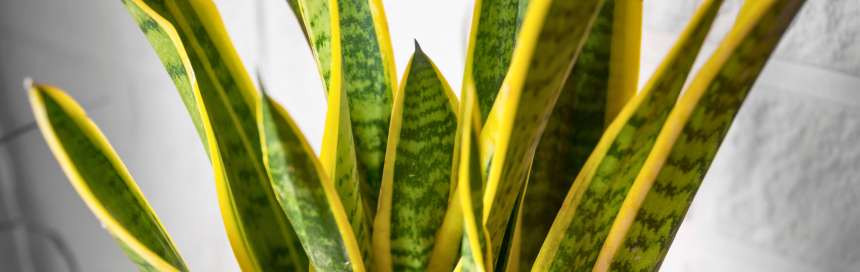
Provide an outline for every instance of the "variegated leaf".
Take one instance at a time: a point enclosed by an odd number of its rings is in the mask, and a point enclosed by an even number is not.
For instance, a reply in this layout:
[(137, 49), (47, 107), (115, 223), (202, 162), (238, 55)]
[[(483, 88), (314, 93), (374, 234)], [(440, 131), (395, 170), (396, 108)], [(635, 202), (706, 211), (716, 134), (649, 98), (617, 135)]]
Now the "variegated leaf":
[(308, 266), (308, 261), (286, 217), (279, 206), (263, 164), (258, 132), (255, 119), (258, 96), (256, 89), (231, 43), (215, 6), (211, 1), (123, 0), (124, 4), (149, 40), (177, 87), (207, 147), (215, 174), (219, 202), (230, 242), (240, 266), (244, 271), (277, 270), (305, 270)]
[(528, 270), (534, 261), (566, 194), (579, 171), (603, 133), (605, 127), (617, 114), (623, 104), (635, 93), (638, 80), (639, 40), (641, 29), (641, 0), (606, 0), (592, 28), (585, 45), (563, 87), (537, 148), (529, 180), (523, 211), (524, 224), (521, 269)]
[(602, 4), (603, 0), (572, 1), (550, 0), (531, 0), (528, 5), (527, 11), (518, 36), (510, 67), (485, 124), (481, 131), (480, 142), (481, 163), (487, 177), (486, 189), (483, 198), (483, 224), (489, 234), (490, 244), (489, 260), (494, 260), (498, 257), (506, 227), (514, 209), (514, 204), (523, 188), (539, 138), (542, 133), (567, 74), (577, 57), (593, 21)]
[(457, 102), (449, 86), (433, 63), (416, 44), (416, 50), (405, 73), (404, 78), (393, 105), (392, 122), (390, 131), (378, 211), (374, 223), (374, 257), (378, 271), (425, 271), (429, 265), (436, 238), (444, 219), (452, 187), (450, 183), (457, 122)]
[(596, 270), (651, 271), (657, 270), (668, 250), (688, 208), (736, 114), (760, 72), (786, 29), (805, 1), (801, 0), (763, 0), (759, 1), (747, 1), (735, 26), (710, 59), (698, 73), (680, 99), (656, 141), (654, 149), (645, 162), (622, 206), (598, 258)]
[(535, 262), (534, 270), (542, 271), (561, 271), (591, 269), (620, 206), (643, 162), (650, 152), (657, 136), (676, 100), (721, 4), (722, 0), (710, 0), (704, 2), (689, 23), (679, 39), (641, 92), (629, 102), (610, 125), (585, 163), (568, 193)]
[(30, 100), (37, 123), (48, 145), (75, 189), (81, 198), (102, 224), (141, 271), (189, 271), (174, 244), (131, 176), (129, 172), (100, 130), (87, 116), (84, 110), (70, 97), (61, 90), (47, 85), (30, 86)]
[(346, 212), (334, 184), (328, 181), (326, 173), (298, 128), (285, 110), (273, 100), (265, 95), (260, 107), (259, 124), (264, 160), (278, 200), (282, 208), (296, 232), (314, 268), (323, 271), (365, 271), (362, 253)]
[[(348, 97), (349, 113), (361, 182), (366, 185), (365, 197), (371, 207), (375, 207), (379, 191), (391, 110), (392, 96), (397, 83), (393, 55), (383, 5), (379, 0), (298, 0), (304, 15), (304, 24), (308, 32), (319, 69), (328, 93), (332, 88), (332, 77), (341, 77), (341, 85)], [(333, 48), (334, 39), (338, 39), (341, 44), (340, 48)], [(334, 65), (341, 65), (339, 71), (333, 70)], [(333, 63), (334, 59), (341, 59), (341, 64)], [(342, 75), (334, 75), (338, 71)]]

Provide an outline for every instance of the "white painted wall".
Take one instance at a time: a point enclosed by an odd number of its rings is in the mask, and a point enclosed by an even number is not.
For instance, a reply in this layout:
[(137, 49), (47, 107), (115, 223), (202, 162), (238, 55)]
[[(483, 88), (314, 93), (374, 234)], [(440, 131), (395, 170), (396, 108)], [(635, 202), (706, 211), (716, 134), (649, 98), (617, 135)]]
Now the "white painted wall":
[[(0, 145), (0, 223), (15, 218), (52, 230), (64, 240), (84, 271), (129, 271), (134, 269), (72, 190), (38, 133), (32, 130), (32, 118), (20, 80), (27, 76), (64, 87), (85, 106), (121, 155), (176, 242), (191, 268), (197, 271), (238, 271), (222, 228), (210, 167), (180, 100), (156, 56), (119, 1), (4, 0), (0, 5), (0, 121), (0, 138), (19, 130), (24, 132)], [(860, 4), (852, 0), (810, 0), (739, 114), (663, 266), (664, 271), (860, 271), (860, 215), (852, 210), (860, 201), (860, 34)], [(316, 149), (320, 145), (325, 105), (314, 62), (284, 1), (215, 1), (247, 69), (263, 74), (268, 88), (291, 112)], [(465, 1), (385, 1), (398, 69), (401, 73), (412, 50), (412, 38), (417, 39), (456, 89), (460, 84), (471, 5)], [(647, 78), (694, 9), (696, 0), (649, 0), (645, 2), (645, 40), (643, 44), (643, 79)], [(56, 249), (38, 235), (26, 235), (20, 228), (12, 233), (0, 231), (0, 271), (66, 271)], [(716, 32), (725, 31), (739, 0), (729, 0)], [(719, 38), (709, 38), (711, 48)]]

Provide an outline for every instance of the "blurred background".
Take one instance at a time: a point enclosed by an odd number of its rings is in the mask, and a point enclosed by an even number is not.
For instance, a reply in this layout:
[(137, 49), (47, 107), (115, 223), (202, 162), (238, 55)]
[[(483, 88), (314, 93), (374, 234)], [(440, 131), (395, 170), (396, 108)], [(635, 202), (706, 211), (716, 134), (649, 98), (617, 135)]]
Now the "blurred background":
[[(193, 271), (239, 271), (224, 233), (215, 193), (212, 173), (202, 146), (173, 86), (148, 42), (118, 0), (65, 1), (61, 0), (2, 0), (0, 4), (0, 271), (134, 271), (133, 266), (76, 195), (36, 129), (22, 81), (25, 77), (60, 86), (81, 102), (119, 152)], [(763, 73), (735, 121), (660, 271), (860, 271), (860, 150), (860, 2), (853, 0), (809, 0)], [(287, 107), (317, 151), (322, 137), (325, 102), (315, 63), (284, 0), (215, 1), (248, 71), (262, 74), (270, 92)], [(417, 40), (457, 90), (462, 77), (468, 26), (471, 21), (472, 1), (451, 0), (423, 1), (384, 0), (398, 70), (401, 74), (413, 49), (412, 38)], [(640, 83), (648, 78), (697, 6), (699, 0), (645, 0)], [(741, 1), (728, 0), (707, 45), (711, 50), (729, 28)]]

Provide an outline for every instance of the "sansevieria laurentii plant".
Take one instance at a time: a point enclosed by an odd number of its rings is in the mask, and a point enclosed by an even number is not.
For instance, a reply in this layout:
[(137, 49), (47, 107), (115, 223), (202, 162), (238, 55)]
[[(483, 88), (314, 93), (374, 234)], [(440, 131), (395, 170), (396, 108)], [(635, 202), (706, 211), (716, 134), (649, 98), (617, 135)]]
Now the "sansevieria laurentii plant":
[[(436, 66), (418, 45), (401, 79), (397, 80), (385, 14), (380, 0), (287, 0), (301, 26), (306, 40), (313, 52), (329, 99), (321, 154), (316, 154), (285, 109), (257, 87), (242, 65), (213, 3), (208, 0), (122, 0), (154, 48), (184, 101), (212, 165), (224, 226), (242, 271), (657, 271), (722, 140), (760, 71), (804, 0), (747, 0), (725, 38), (694, 75), (688, 76), (723, 1), (704, 0), (658, 69), (641, 89), (637, 90), (642, 0), (478, 0), (475, 5), (464, 78), (458, 99)], [(188, 267), (113, 148), (76, 102), (54, 86), (30, 84), (31, 103), (44, 137), (77, 192), (131, 259), (144, 271), (187, 271)]]

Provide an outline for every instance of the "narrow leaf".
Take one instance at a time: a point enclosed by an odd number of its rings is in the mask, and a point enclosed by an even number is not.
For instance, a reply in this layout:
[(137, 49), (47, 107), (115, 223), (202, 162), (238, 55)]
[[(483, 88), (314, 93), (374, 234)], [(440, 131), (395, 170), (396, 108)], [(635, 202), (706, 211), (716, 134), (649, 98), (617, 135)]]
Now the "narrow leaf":
[(296, 232), (314, 268), (323, 271), (365, 271), (362, 255), (345, 210), (333, 183), (327, 181), (325, 172), (301, 132), (283, 108), (265, 95), (260, 107), (259, 122), (265, 164), (278, 200)]
[(455, 175), (457, 175), (457, 196), (461, 204), (463, 215), (464, 230), (461, 248), (461, 258), (457, 266), (464, 271), (489, 271), (485, 265), (486, 239), (481, 223), (482, 207), (483, 180), (480, 175), (480, 166), (478, 158), (477, 137), (480, 121), (478, 117), (476, 95), (473, 89), (464, 88), (461, 93), (460, 114), (458, 123), (456, 149), (455, 155), (459, 157)]
[(243, 65), (231, 43), (215, 6), (211, 1), (186, 1), (124, 0), (124, 4), (149, 40), (179, 90), (194, 121), (199, 124), (214, 169), (219, 202), (230, 242), (241, 268), (246, 271), (275, 270), (303, 270), (307, 268), (307, 261), (296, 236), (278, 203), (263, 164), (261, 150), (255, 116), (258, 99), (258, 94)]
[[(341, 77), (342, 82), (341, 86), (348, 97), (349, 113), (361, 182), (366, 185), (365, 196), (371, 207), (375, 207), (381, 180), (391, 110), (392, 96), (397, 83), (392, 50), (382, 3), (378, 0), (339, 0), (321, 1), (299, 0), (305, 15), (305, 24), (309, 31), (318, 65), (329, 93), (332, 92), (332, 77)], [(334, 39), (339, 39), (340, 48), (333, 48)], [(334, 65), (340, 65), (340, 71), (333, 70)], [(340, 64), (332, 63), (337, 59), (341, 60)]]
[(655, 144), (654, 150), (645, 162), (622, 207), (598, 259), (597, 270), (649, 271), (658, 269), (688, 208), (736, 114), (764, 65), (786, 29), (805, 1), (801, 0), (770, 0), (766, 1), (747, 1), (741, 16), (733, 29), (693, 80), (669, 117)]
[(61, 90), (47, 85), (29, 86), (31, 105), (44, 138), (80, 197), (141, 271), (189, 271), (174, 244), (119, 157), (99, 129), (87, 116), (79, 104)]
[[(362, 193), (368, 190), (366, 183), (362, 182), (358, 167), (350, 117), (348, 113), (348, 104), (344, 91), (341, 87), (340, 66), (334, 65), (331, 91), (328, 96), (328, 107), (326, 118), (325, 135), (324, 133), (321, 155), (322, 164), (330, 181), (326, 181), (334, 185), (348, 217), (366, 265), (371, 267), (371, 232), (370, 225), (372, 221), (371, 207)], [(340, 45), (339, 40), (334, 40), (333, 47), (337, 49)], [(340, 64), (339, 59), (336, 55), (334, 64)]]
[(395, 96), (382, 185), (377, 213), (374, 224), (374, 257), (378, 271), (423, 271), (427, 269), (437, 236), (448, 206), (451, 187), (450, 183), (457, 119), (456, 99), (447, 83), (431, 61), (416, 45), (416, 50), (406, 70), (401, 88)]
[(704, 1), (677, 42), (643, 90), (631, 101), (624, 108), (607, 129), (573, 183), (539, 253), (533, 269), (541, 271), (591, 270), (608, 231), (632, 182), (652, 148), (656, 137), (673, 106), (721, 4), (721, 0)]
[(635, 92), (638, 79), (639, 45), (641, 18), (641, 0), (607, 0), (593, 25), (585, 45), (563, 87), (537, 148), (532, 168), (523, 210), (525, 225), (522, 249), (522, 270), (528, 270), (533, 263), (567, 192), (579, 171), (603, 133), (606, 124), (613, 119), (623, 105)]
[(476, 0), (474, 6), (467, 59), (464, 73), (463, 88), (474, 88), (476, 93), (481, 120), (486, 120), (510, 64), (518, 27), (520, 0)]
[(539, 138), (542, 133), (567, 74), (576, 59), (594, 19), (602, 4), (603, 0), (571, 1), (534, 0), (529, 2), (527, 11), (512, 59), (510, 68), (480, 136), (482, 168), (488, 173), (485, 193), (483, 197), (484, 207), (482, 221), (490, 236), (490, 261), (497, 258), (505, 230), (520, 192), (523, 188)]

